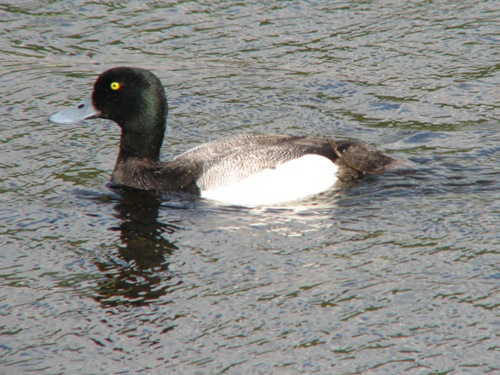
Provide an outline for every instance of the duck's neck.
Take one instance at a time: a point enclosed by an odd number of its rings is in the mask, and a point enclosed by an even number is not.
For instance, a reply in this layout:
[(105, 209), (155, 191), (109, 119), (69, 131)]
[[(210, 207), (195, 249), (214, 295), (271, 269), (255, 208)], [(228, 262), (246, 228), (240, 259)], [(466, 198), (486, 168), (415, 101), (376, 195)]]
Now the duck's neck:
[[(120, 149), (114, 170), (111, 178), (112, 182), (123, 185), (135, 188), (149, 190), (159, 190), (154, 175), (159, 166), (160, 152), (163, 141), (165, 126), (165, 120), (163, 120), (161, 125), (158, 121), (155, 125), (149, 126), (142, 121), (139, 127), (134, 127), (129, 121), (127, 128), (122, 130), (120, 144)], [(135, 129), (142, 129), (142, 131), (135, 131)]]
[(123, 161), (130, 158), (147, 159), (155, 162), (160, 160), (160, 152), (163, 141), (164, 132), (156, 132), (145, 134), (132, 131), (123, 131), (121, 135), (120, 144), (120, 148), (118, 156), (118, 161)]
[(150, 84), (145, 94), (134, 100), (133, 105), (119, 112), (114, 114), (113, 120), (121, 127), (121, 132), (120, 149), (118, 157), (118, 161), (123, 161), (130, 158), (137, 159), (151, 160), (155, 162), (159, 161), (161, 149), (166, 128), (166, 121), (168, 113), (168, 106), (166, 96), (161, 85), (158, 81), (156, 85)]

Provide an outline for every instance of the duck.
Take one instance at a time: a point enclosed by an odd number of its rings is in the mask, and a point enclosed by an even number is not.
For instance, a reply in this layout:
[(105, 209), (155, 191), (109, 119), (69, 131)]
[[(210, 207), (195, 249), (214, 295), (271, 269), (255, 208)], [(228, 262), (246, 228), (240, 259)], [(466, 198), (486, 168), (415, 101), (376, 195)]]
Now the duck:
[(164, 87), (160, 79), (150, 70), (134, 67), (114, 67), (100, 74), (94, 84), (91, 94), (74, 107), (56, 113), (48, 118), (52, 123), (65, 125), (95, 118), (111, 120), (121, 128), (120, 144), (116, 163), (111, 176), (111, 183), (135, 189), (157, 192), (184, 192), (211, 200), (234, 205), (272, 205), (295, 201), (327, 191), (336, 185), (359, 179), (367, 175), (383, 173), (396, 164), (397, 160), (381, 152), (356, 141), (304, 136), (275, 134), (243, 134), (225, 137), (202, 144), (188, 150), (169, 161), (160, 161), (160, 154), (167, 126), (168, 103)]

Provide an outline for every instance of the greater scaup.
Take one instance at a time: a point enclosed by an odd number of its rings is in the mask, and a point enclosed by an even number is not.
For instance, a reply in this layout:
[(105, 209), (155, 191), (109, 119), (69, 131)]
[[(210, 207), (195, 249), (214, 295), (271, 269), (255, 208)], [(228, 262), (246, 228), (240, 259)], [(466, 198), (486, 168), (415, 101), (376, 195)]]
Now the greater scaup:
[(92, 95), (73, 109), (64, 110), (51, 116), (50, 121), (60, 124), (68, 124), (91, 118), (111, 119), (121, 127), (121, 138), (118, 158), (111, 178), (111, 182), (139, 189), (158, 191), (183, 191), (226, 203), (248, 205), (261, 205), (281, 203), (295, 200), (327, 190), (338, 181), (349, 181), (370, 174), (381, 173), (394, 163), (395, 159), (353, 141), (339, 141), (312, 137), (281, 135), (247, 134), (228, 137), (202, 144), (185, 152), (168, 162), (160, 162), (160, 151), (164, 138), (168, 108), (165, 92), (161, 81), (149, 70), (127, 67), (116, 67), (103, 72), (95, 82)]

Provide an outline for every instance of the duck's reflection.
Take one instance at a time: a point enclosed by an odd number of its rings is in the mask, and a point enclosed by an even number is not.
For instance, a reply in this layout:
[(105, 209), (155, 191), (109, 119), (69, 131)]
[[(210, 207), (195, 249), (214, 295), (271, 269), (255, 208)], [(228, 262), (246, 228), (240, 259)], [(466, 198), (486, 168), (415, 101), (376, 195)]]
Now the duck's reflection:
[(177, 247), (165, 238), (180, 228), (173, 223), (163, 223), (158, 221), (158, 215), (161, 202), (159, 198), (149, 193), (130, 189), (114, 190), (121, 197), (115, 207), (118, 224), (110, 229), (120, 233), (120, 242), (117, 252), (110, 253), (105, 260), (97, 262), (98, 267), (105, 277), (98, 285), (99, 295), (95, 298), (104, 306), (129, 305), (144, 305), (158, 300), (167, 293), (169, 289), (177, 283), (173, 282), (171, 274), (168, 269), (169, 264), (168, 260), (169, 256)]

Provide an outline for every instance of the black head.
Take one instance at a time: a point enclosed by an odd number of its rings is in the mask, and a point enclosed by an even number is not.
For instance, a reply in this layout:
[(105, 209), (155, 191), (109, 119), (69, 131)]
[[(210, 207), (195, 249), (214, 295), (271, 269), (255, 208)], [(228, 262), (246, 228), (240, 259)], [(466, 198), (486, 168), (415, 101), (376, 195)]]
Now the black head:
[(125, 67), (116, 67), (108, 70), (101, 74), (95, 82), (92, 94), (92, 105), (97, 113), (97, 117), (109, 119), (117, 123), (122, 129), (122, 133), (119, 158), (134, 157), (146, 157), (158, 161), (166, 127), (166, 118), (168, 111), (166, 96), (161, 81), (151, 72), (145, 69)]
[[(125, 130), (133, 130), (133, 126), (150, 126), (148, 123), (152, 121), (157, 122), (161, 119), (164, 124), (167, 114), (168, 108), (164, 89), (161, 82), (153, 73), (148, 70), (138, 68), (122, 67), (116, 67), (108, 70), (102, 73), (95, 82), (92, 97), (92, 104), (98, 113), (98, 117), (109, 119), (114, 121)], [(132, 129), (127, 129), (128, 126), (132, 126)]]
[(165, 92), (160, 80), (151, 72), (145, 69), (125, 67), (117, 67), (106, 71), (99, 76), (95, 83), (91, 98), (86, 98), (74, 108), (61, 111), (49, 117), (50, 121), (57, 124), (72, 124), (87, 119), (98, 117), (112, 120), (118, 124), (122, 129), (119, 159), (131, 157), (144, 158), (158, 160), (163, 139), (166, 128), (166, 120), (168, 109)]

